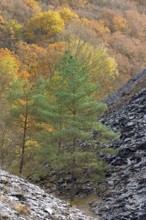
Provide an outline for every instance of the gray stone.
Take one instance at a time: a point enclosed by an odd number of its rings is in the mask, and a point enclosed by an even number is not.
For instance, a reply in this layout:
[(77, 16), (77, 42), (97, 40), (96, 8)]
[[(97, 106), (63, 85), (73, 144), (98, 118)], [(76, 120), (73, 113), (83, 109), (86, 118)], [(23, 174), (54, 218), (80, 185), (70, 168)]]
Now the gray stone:
[(41, 188), (23, 180), (0, 169), (0, 181), (1, 179), (0, 186), (4, 189), (0, 191), (0, 220), (5, 220), (3, 219), (12, 220), (67, 220), (76, 220), (80, 219), (85, 220), (97, 220), (98, 218), (89, 217), (84, 214), (79, 210), (71, 207), (65, 202), (58, 199), (51, 195), (44, 192)]
[(96, 213), (100, 215), (102, 220), (142, 220), (146, 219), (146, 128), (145, 124), (146, 116), (146, 87), (140, 90), (126, 103), (121, 107), (115, 111), (110, 111), (102, 120), (103, 123), (110, 126), (121, 133), (120, 140), (115, 143), (111, 143), (111, 147), (112, 146), (119, 149), (117, 156), (108, 160), (110, 163), (110, 167), (105, 183), (105, 192), (102, 200), (95, 209)]

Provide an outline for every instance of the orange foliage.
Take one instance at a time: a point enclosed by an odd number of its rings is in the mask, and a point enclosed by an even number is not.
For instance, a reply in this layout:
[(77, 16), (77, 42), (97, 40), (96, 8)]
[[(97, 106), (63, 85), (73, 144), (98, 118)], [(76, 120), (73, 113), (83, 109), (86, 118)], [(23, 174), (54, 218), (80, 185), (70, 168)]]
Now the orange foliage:
[(42, 48), (34, 44), (30, 44), (32, 45), (25, 43), (18, 43), (17, 46), (17, 52), (19, 59), (21, 63), (21, 67), (22, 71), (27, 71), (25, 72), (21, 72), (25, 75), (24, 73), (28, 73), (30, 74), (30, 78), (33, 79), (37, 78), (40, 73), (40, 61), (42, 57), (43, 57), (45, 53), (45, 49)]
[[(119, 65), (119, 67), (122, 73), (125, 73), (129, 75), (129, 76), (141, 70), (141, 68), (144, 68), (145, 66), (146, 54), (145, 46), (146, 48), (146, 42), (140, 41), (139, 39), (132, 37), (134, 38), (131, 38), (119, 32), (114, 32), (116, 33), (112, 34), (110, 41), (109, 39), (109, 44), (112, 49), (112, 54), (114, 54), (117, 61)], [(119, 53), (120, 54), (122, 55), (119, 56)]]
[(115, 15), (112, 20), (114, 29), (116, 30), (114, 31), (123, 31), (128, 30), (128, 24), (126, 19), (118, 15)]
[[(92, 0), (46, 0), (42, 1), (34, 0), (0, 0), (0, 7), (1, 11), (0, 22), (0, 47), (6, 47), (13, 51), (16, 47), (15, 44), (21, 40), (36, 44), (29, 45), (25, 43), (20, 43), (17, 49), (17, 53), (21, 62), (21, 75), (28, 80), (34, 79), (40, 75), (47, 77), (52, 77), (55, 63), (59, 61), (61, 53), (63, 52), (66, 47), (65, 43), (55, 42), (56, 41), (68, 41), (72, 36), (76, 36), (84, 41), (89, 42), (93, 45), (102, 44), (107, 47), (111, 55), (115, 57), (121, 74), (128, 74), (127, 79), (136, 72), (140, 70), (145, 66), (146, 56), (145, 48), (146, 42), (145, 38), (146, 20), (146, 10), (145, 6), (142, 7), (138, 4), (145, 5), (146, 1), (134, 0), (121, 0), (123, 1), (115, 0), (110, 1), (106, 0), (102, 1)], [(42, 13), (40, 13), (41, 9), (40, 4), (43, 8)], [(51, 11), (47, 11), (50, 7)], [(139, 4), (133, 3), (138, 2)]]
[(54, 73), (54, 68), (56, 63), (60, 61), (59, 60), (61, 56), (61, 55), (65, 49), (65, 43), (61, 42), (57, 42), (59, 43), (50, 44), (46, 49), (46, 51), (42, 59), (42, 63), (43, 67), (41, 73), (44, 76), (48, 78), (52, 78)]
[(64, 50), (65, 48), (65, 43), (61, 42), (57, 42), (59, 43), (51, 44), (45, 49), (34, 44), (20, 43), (16, 46), (18, 47), (17, 52), (20, 61), (22, 65), (21, 67), (24, 72), (23, 73), (25, 77), (25, 73), (26, 74), (26, 78), (28, 77), (26, 73), (28, 73), (27, 72), (30, 74), (30, 78), (31, 80), (35, 80), (37, 78), (41, 75), (42, 75), (45, 77), (50, 78), (53, 74), (55, 63), (59, 61), (60, 56)]
[(0, 25), (3, 25), (4, 23), (4, 19), (1, 15), (0, 17)]
[(117, 16), (116, 12), (111, 9), (107, 8), (104, 8), (101, 12), (101, 16), (105, 24), (110, 30), (112, 33), (114, 31), (113, 24), (113, 20), (114, 16)]
[(132, 70), (132, 65), (129, 60), (127, 56), (117, 51), (111, 49), (110, 51), (111, 53), (115, 58), (118, 65), (118, 67), (120, 75), (121, 76), (117, 77), (123, 80), (119, 82), (122, 83), (123, 83), (123, 84), (127, 82), (129, 79), (130, 81), (131, 76), (130, 74)]
[(41, 123), (40, 127), (44, 129), (45, 131), (50, 132), (54, 131), (55, 129), (51, 126), (50, 125), (45, 123)]
[(132, 36), (139, 37), (144, 37), (145, 35), (146, 20), (146, 16), (145, 14), (141, 14), (137, 11), (133, 9), (126, 11), (125, 16), (128, 22), (130, 33)]
[(110, 30), (109, 29), (105, 24), (103, 20), (98, 20), (100, 21), (94, 20), (82, 19), (82, 22), (92, 30), (95, 31), (98, 37), (102, 37), (103, 39), (107, 36), (106, 35), (110, 33)]
[(129, 25), (127, 19), (119, 13), (118, 13), (115, 11), (111, 9), (106, 8), (104, 9), (103, 9), (101, 14), (102, 18), (105, 23), (105, 25), (109, 28), (111, 32), (119, 31), (123, 32), (128, 31)]
[(19, 77), (23, 79), (23, 81), (29, 82), (28, 81), (30, 80), (30, 76), (29, 72), (28, 72), (25, 70), (24, 70), (19, 73)]
[(0, 60), (4, 59), (6, 56), (11, 56), (12, 54), (8, 49), (0, 48)]

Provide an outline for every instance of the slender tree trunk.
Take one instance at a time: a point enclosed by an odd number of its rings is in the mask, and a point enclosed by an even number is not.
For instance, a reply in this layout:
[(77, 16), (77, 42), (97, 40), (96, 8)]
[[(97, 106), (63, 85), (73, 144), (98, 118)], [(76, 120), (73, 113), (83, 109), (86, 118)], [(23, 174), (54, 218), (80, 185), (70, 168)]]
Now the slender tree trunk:
[[(56, 192), (60, 191), (59, 190), (59, 184), (60, 174), (58, 169), (56, 172), (56, 183), (55, 184), (56, 188)], [(61, 144), (62, 146), (61, 140), (59, 140), (58, 145), (58, 153), (57, 151), (58, 156), (59, 156), (61, 149)]]
[(55, 182), (56, 188), (56, 193), (60, 192), (59, 191), (59, 182), (60, 176), (59, 171), (56, 171), (56, 184)]
[(4, 155), (5, 155), (4, 149), (4, 145), (5, 133), (5, 129), (2, 134), (1, 145), (1, 149), (2, 153), (1, 158), (1, 168), (3, 168), (4, 161), (5, 157)]
[(19, 170), (19, 174), (21, 175), (23, 170), (24, 162), (25, 151), (26, 139), (27, 125), (28, 120), (28, 116), (26, 113), (24, 122), (23, 135), (23, 139), (21, 151), (21, 157)]
[(70, 196), (70, 200), (71, 202), (74, 201), (75, 195), (75, 178), (74, 169), (71, 174), (71, 187)]
[[(72, 161), (71, 176), (71, 184), (70, 199), (71, 203), (74, 199), (75, 197), (75, 191), (76, 183), (75, 170), (76, 160), (75, 162), (75, 158), (74, 156)], [(75, 153), (76, 148), (75, 143), (76, 145), (76, 140), (74, 137), (73, 142), (73, 153)]]

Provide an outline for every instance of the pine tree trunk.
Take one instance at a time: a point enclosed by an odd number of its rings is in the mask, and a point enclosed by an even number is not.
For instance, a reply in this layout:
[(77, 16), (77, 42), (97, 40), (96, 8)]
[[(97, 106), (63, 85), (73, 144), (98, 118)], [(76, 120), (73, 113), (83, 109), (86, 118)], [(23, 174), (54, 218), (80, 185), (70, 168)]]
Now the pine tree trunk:
[(23, 132), (23, 139), (21, 151), (21, 157), (19, 170), (19, 174), (21, 175), (23, 170), (24, 162), (25, 150), (26, 138), (27, 124), (28, 119), (28, 115), (26, 113), (25, 118)]
[(2, 154), (1, 157), (1, 168), (3, 168), (4, 160), (5, 156), (4, 158), (5, 151), (4, 153), (4, 145), (5, 133), (5, 129), (2, 134), (1, 145)]
[(75, 195), (75, 176), (73, 171), (71, 174), (71, 187), (70, 196), (70, 200), (71, 202), (74, 201)]
[[(75, 197), (75, 186), (76, 182), (75, 175), (75, 169), (76, 161), (74, 156), (73, 158), (71, 172), (71, 184), (70, 199), (71, 203), (73, 201)], [(73, 153), (75, 153), (76, 147), (75, 148), (76, 140), (74, 137), (73, 142)]]
[[(59, 192), (59, 184), (60, 174), (60, 170), (57, 170), (55, 175), (56, 179), (55, 182), (56, 180), (55, 184), (56, 188), (56, 192)], [(58, 157), (61, 152), (61, 147), (62, 143), (60, 139), (59, 138), (58, 147), (58, 153), (57, 151)], [(60, 128), (61, 130), (61, 125)]]
[(56, 184), (55, 182), (56, 190), (57, 194), (59, 191), (59, 177), (60, 179), (59, 171), (56, 171)]

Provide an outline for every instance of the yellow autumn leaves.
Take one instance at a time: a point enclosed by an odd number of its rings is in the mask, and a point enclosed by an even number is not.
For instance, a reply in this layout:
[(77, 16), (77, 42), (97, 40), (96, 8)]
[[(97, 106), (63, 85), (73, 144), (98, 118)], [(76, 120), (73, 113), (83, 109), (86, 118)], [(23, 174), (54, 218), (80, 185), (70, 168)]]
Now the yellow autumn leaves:
[(4, 92), (4, 90), (6, 90), (17, 76), (16, 74), (17, 74), (19, 67), (18, 61), (16, 59), (12, 53), (7, 49), (5, 49), (1, 48), (0, 51), (0, 92)]
[(52, 37), (57, 34), (63, 31), (65, 24), (74, 19), (78, 19), (78, 18), (77, 14), (72, 11), (68, 8), (64, 8), (58, 11), (52, 11), (44, 12), (40, 13), (34, 17), (28, 22), (26, 26), (25, 36), (29, 41), (39, 39), (41, 38), (41, 40), (44, 39)]

